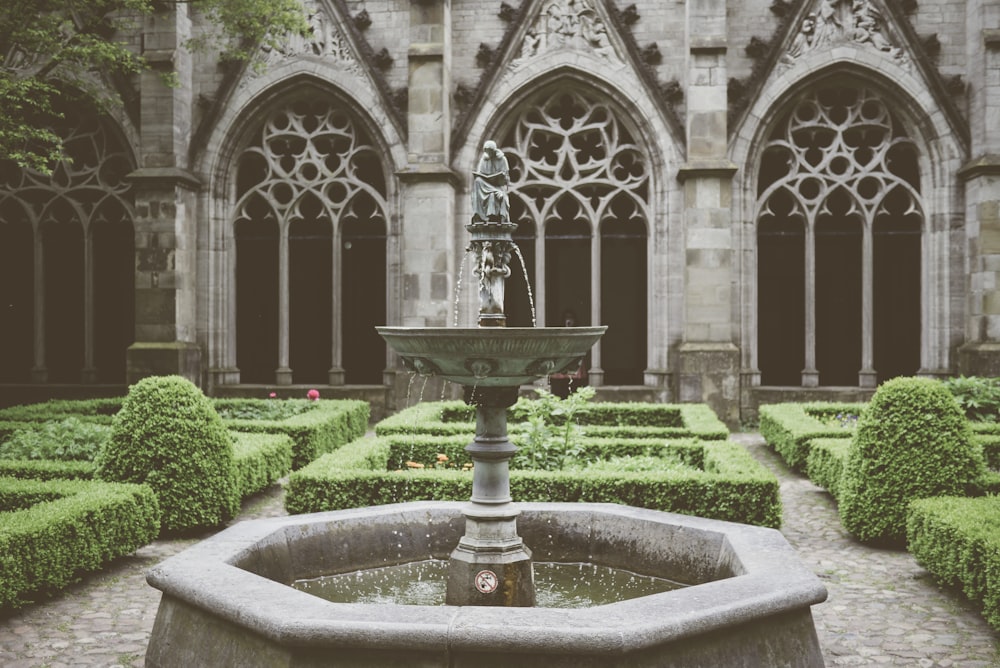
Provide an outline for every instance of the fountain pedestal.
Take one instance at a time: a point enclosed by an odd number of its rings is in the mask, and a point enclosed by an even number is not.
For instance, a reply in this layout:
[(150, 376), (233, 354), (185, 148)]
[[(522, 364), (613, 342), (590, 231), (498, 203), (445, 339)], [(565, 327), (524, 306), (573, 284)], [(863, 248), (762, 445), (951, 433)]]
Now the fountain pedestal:
[(517, 387), (466, 387), (465, 400), (476, 407), (476, 437), (466, 449), (473, 461), (473, 491), (470, 503), (462, 510), (467, 524), (465, 533), (450, 556), (446, 600), (448, 605), (534, 606), (535, 598), (531, 553), (517, 533), (516, 520), (519, 512), (512, 502), (509, 485), (509, 461), (517, 449), (507, 438), (506, 410), (517, 401)]

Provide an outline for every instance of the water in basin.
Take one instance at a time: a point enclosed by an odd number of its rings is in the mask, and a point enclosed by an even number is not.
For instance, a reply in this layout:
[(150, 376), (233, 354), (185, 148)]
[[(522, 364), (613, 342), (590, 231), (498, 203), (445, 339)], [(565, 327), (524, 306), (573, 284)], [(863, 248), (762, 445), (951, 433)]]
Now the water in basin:
[[(445, 601), (448, 560), (425, 560), (398, 565), (295, 581), (292, 586), (299, 590), (334, 602), (376, 604), (443, 605)], [(537, 606), (551, 608), (586, 608), (669, 591), (686, 586), (668, 579), (638, 574), (627, 570), (589, 563), (533, 562)]]

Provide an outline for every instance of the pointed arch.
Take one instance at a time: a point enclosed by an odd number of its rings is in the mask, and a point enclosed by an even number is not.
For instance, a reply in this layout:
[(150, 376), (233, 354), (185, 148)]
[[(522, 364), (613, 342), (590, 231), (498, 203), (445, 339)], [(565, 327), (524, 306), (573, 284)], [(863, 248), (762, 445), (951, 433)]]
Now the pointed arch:
[[(225, 289), (215, 291), (210, 298), (227, 305), (207, 314), (219, 324), (210, 348), (223, 382), (338, 384), (380, 383), (386, 352), (373, 327), (386, 321), (386, 291), (391, 238), (395, 224), (391, 202), (395, 195), (392, 154), (372, 117), (338, 89), (309, 77), (297, 76), (262, 94), (233, 118), (233, 126), (222, 144), (225, 158), (214, 164), (212, 236), (222, 239), (220, 251), (211, 259)], [(268, 281), (253, 272), (258, 265)]]
[(0, 167), (5, 179), (0, 184), (0, 263), (3, 267), (4, 297), (12, 312), (6, 315), (0, 362), (0, 382), (121, 383), (125, 381), (125, 354), (134, 337), (134, 237), (132, 188), (126, 177), (136, 166), (128, 127), (121, 125), (69, 91), (60, 101), (62, 117), (52, 129), (63, 138), (66, 159), (56, 162), (50, 175), (4, 163)]
[[(734, 157), (747, 166), (734, 204), (741, 213), (742, 277), (744, 364), (757, 372), (760, 384), (846, 384), (846, 379), (817, 370), (815, 357), (824, 347), (823, 338), (838, 335), (815, 311), (824, 292), (824, 266), (839, 266), (828, 292), (848, 301), (842, 307), (851, 313), (837, 320), (838, 327), (861, 331), (861, 349), (858, 362), (842, 360), (825, 364), (858, 367), (855, 386), (872, 387), (883, 378), (904, 373), (932, 373), (946, 368), (955, 325), (949, 276), (954, 244), (949, 222), (959, 211), (952, 179), (963, 151), (961, 136), (955, 133), (947, 115), (934, 106), (932, 96), (900, 68), (891, 82), (877, 68), (861, 66), (857, 61), (829, 63), (829, 53), (823, 67), (811, 72), (797, 71), (800, 78), (774, 77), (745, 116), (731, 146)], [(788, 350), (805, 348), (798, 382), (788, 383), (789, 368), (776, 373), (768, 349), (788, 346), (768, 339), (771, 328), (764, 320), (776, 296), (767, 292), (776, 261), (771, 230), (782, 225), (766, 221), (782, 208), (788, 221), (799, 220), (798, 240), (786, 236), (783, 243), (803, 246), (804, 264), (799, 271), (785, 256), (786, 270), (804, 280), (804, 323), (803, 342)], [(847, 96), (837, 104), (852, 115), (842, 120), (823, 115), (821, 95)], [(906, 281), (895, 280), (886, 262), (892, 252), (906, 257)], [(813, 142), (775, 139), (792, 124)], [(886, 306), (893, 302), (902, 306), (895, 317)], [(923, 90), (913, 96), (902, 87), (909, 81), (912, 90)], [(861, 307), (852, 295), (858, 285)], [(892, 63), (880, 62), (878, 67), (892, 69)], [(894, 317), (904, 324), (889, 326)], [(783, 304), (796, 295), (784, 295)]]
[[(491, 122), (492, 129), (481, 138), (496, 138), (511, 164), (511, 218), (519, 224), (519, 242), (532, 244), (522, 254), (533, 262), (527, 271), (534, 279), (534, 300), (539, 324), (562, 325), (570, 318), (578, 325), (604, 323), (615, 330), (608, 348), (595, 347), (591, 361), (591, 382), (641, 386), (650, 365), (649, 336), (650, 267), (659, 267), (660, 258), (651, 261), (653, 244), (649, 239), (665, 204), (655, 196), (662, 177), (662, 154), (650, 143), (649, 124), (637, 123), (629, 108), (602, 86), (572, 70), (559, 70), (558, 75), (534, 82), (510, 100)], [(508, 289), (510, 311), (528, 313), (527, 295)], [(462, 203), (458, 216), (468, 216), (468, 203)], [(627, 303), (629, 308), (614, 308)]]

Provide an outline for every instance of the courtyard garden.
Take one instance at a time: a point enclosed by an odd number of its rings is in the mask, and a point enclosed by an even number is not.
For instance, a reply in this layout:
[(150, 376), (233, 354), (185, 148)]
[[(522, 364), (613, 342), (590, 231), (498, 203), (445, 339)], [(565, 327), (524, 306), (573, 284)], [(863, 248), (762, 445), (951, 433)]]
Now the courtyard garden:
[[(202, 536), (231, 520), (245, 499), (280, 484), (287, 513), (302, 513), (417, 500), (468, 500), (472, 465), (465, 450), (475, 431), (473, 411), (461, 401), (421, 402), (371, 426), (366, 403), (317, 399), (208, 399), (187, 382), (168, 377), (137, 384), (125, 398), (53, 402), (0, 409), (0, 607), (7, 612), (54, 596), (74, 582), (159, 538)], [(981, 379), (901, 379), (884, 385), (869, 404), (778, 404), (760, 407), (760, 434), (790, 469), (806, 476), (836, 499), (842, 526), (860, 543), (910, 551), (941, 585), (961, 591), (994, 629), (1000, 629), (1000, 428), (994, 382)], [(516, 500), (610, 502), (778, 528), (782, 525), (782, 505), (778, 479), (737, 441), (706, 405), (594, 402), (586, 389), (560, 401), (542, 390), (509, 408), (510, 437), (520, 450), (511, 464), (511, 492)]]

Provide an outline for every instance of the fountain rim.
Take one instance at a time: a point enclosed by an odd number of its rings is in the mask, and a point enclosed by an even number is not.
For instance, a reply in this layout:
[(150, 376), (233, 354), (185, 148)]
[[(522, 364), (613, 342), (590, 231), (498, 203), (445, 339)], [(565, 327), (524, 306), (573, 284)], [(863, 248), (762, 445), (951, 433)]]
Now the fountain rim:
[(236, 566), (260, 542), (277, 533), (313, 525), (394, 515), (403, 523), (433, 517), (461, 517), (465, 502), (420, 501), (241, 522), (167, 559), (147, 573), (147, 583), (169, 596), (199, 608), (209, 608), (222, 618), (276, 641), (311, 646), (488, 650), (500, 641), (527, 651), (615, 654), (649, 647), (752, 620), (764, 608), (770, 616), (824, 602), (828, 593), (815, 574), (808, 570), (779, 530), (613, 504), (587, 503), (514, 503), (522, 513), (568, 513), (623, 517), (682, 526), (698, 532), (722, 533), (727, 547), (739, 556), (742, 573), (728, 578), (610, 604), (579, 609), (333, 603)]

